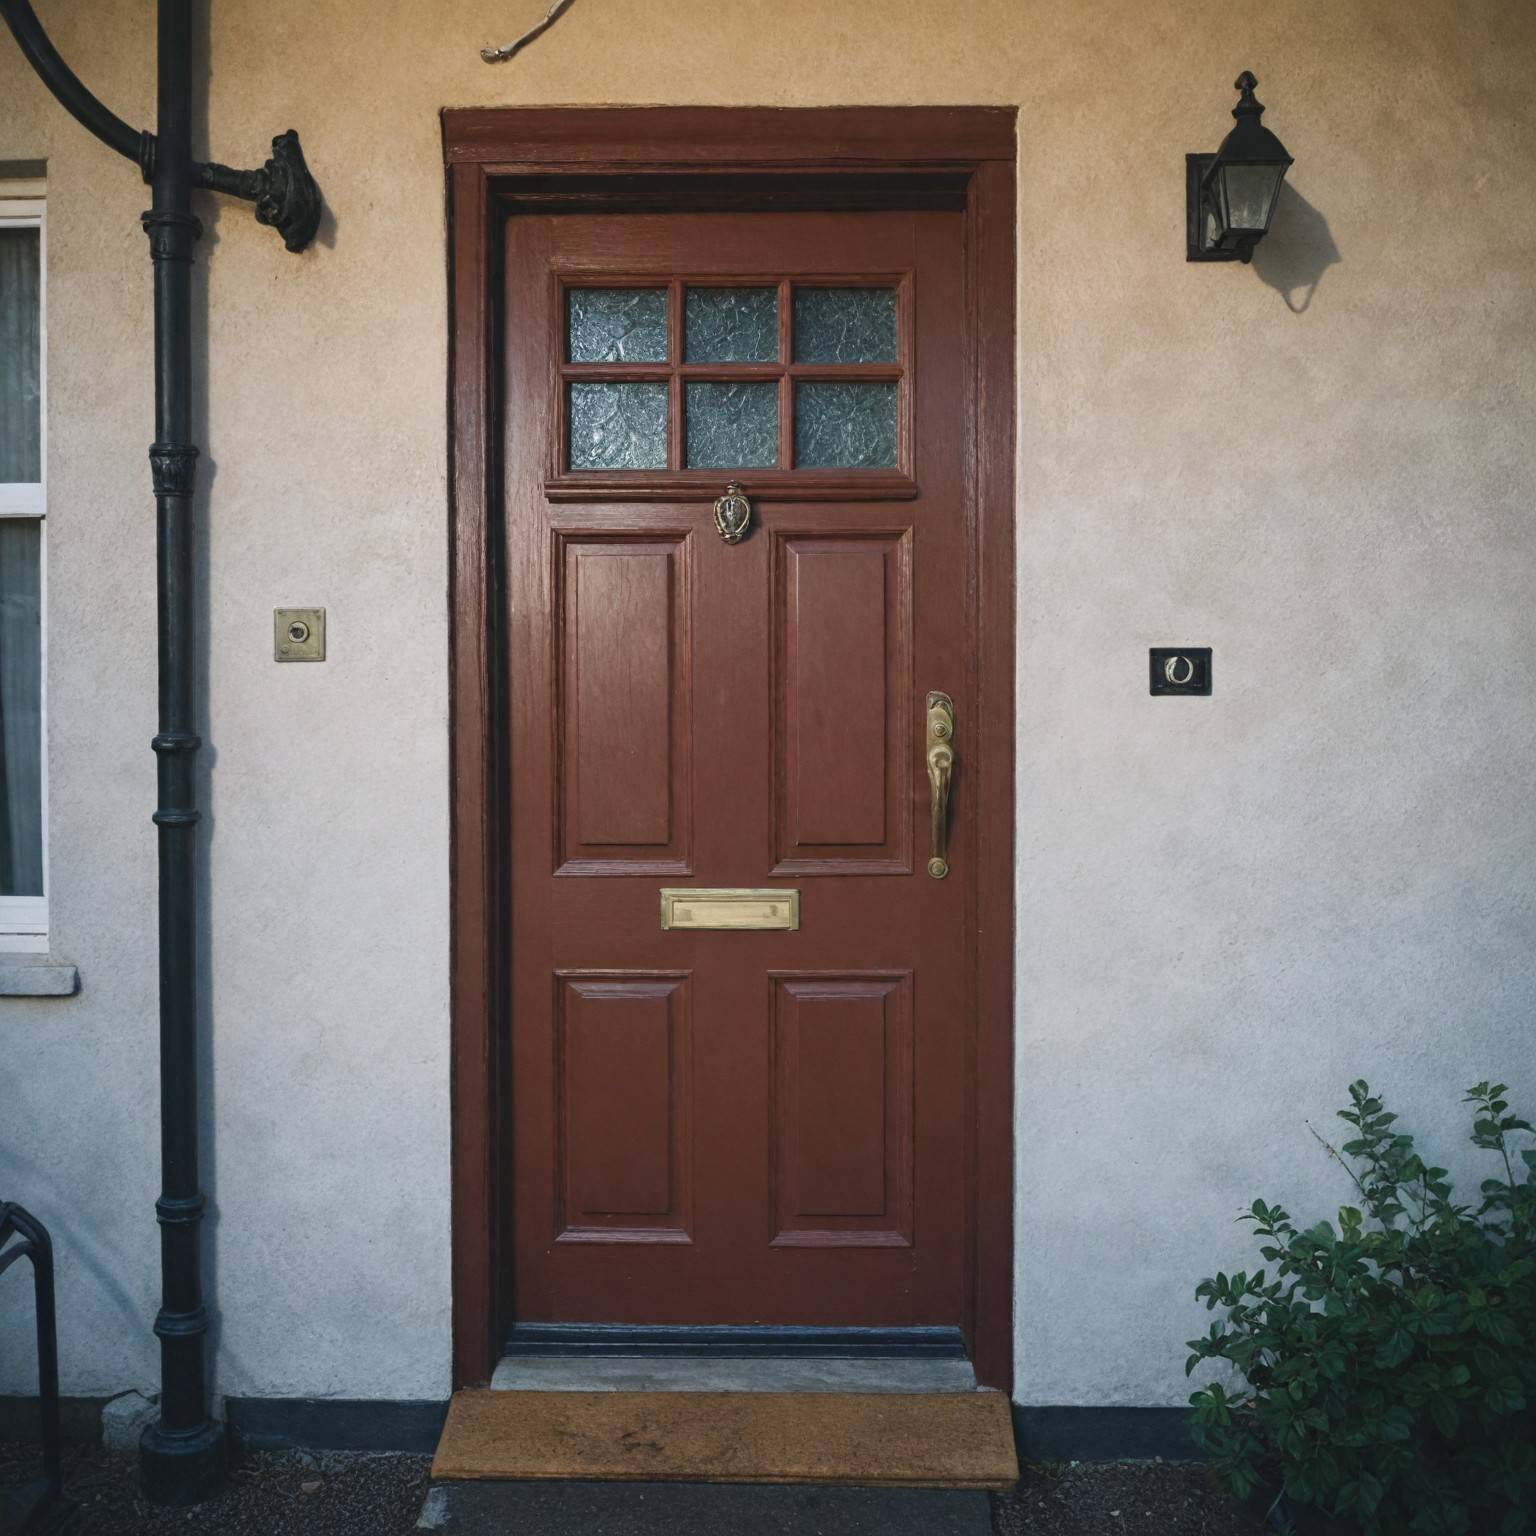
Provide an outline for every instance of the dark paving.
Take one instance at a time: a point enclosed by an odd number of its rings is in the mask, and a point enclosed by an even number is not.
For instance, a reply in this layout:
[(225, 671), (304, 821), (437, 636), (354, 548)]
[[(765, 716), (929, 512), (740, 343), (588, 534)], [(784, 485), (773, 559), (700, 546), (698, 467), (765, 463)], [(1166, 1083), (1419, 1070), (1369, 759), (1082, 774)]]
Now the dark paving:
[(977, 1492), (787, 1486), (564, 1482), (436, 1484), (428, 1497), (420, 1528), (453, 1536), (656, 1536), (897, 1536), (991, 1536), (990, 1496)]
[[(194, 1510), (153, 1509), (138, 1499), (135, 1458), (106, 1453), (96, 1446), (69, 1445), (65, 1451), (68, 1503), (41, 1528), (44, 1536), (414, 1536), (421, 1530), (466, 1536), (779, 1536), (1051, 1536), (1258, 1536), (1263, 1527), (1220, 1494), (1202, 1468), (1186, 1464), (1028, 1463), (1017, 1491), (992, 1501), (990, 1526), (987, 1495), (922, 1491), (630, 1484), (460, 1484), (430, 1504), (427, 1456), (288, 1451), (246, 1455), (233, 1470), (229, 1486), (217, 1499)], [(36, 1445), (0, 1440), (0, 1492), (29, 1480), (39, 1470)]]

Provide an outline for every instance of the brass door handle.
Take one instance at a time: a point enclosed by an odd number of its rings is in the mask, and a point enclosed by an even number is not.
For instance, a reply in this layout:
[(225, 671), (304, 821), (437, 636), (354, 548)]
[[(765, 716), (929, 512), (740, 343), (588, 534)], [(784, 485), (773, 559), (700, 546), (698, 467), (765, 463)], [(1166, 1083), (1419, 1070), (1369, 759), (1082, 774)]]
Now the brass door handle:
[(954, 757), (954, 708), (952, 698), (943, 692), (930, 692), (927, 697), (927, 743), (926, 756), (931, 795), (931, 838), (932, 854), (927, 867), (928, 874), (935, 879), (943, 879), (950, 872), (947, 857), (948, 827), (948, 806)]

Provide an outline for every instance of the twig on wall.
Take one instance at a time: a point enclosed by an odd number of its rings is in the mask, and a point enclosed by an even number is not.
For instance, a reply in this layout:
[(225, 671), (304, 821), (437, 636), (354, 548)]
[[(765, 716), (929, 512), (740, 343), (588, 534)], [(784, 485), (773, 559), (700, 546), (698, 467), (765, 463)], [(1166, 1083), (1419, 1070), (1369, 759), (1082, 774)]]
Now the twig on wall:
[(510, 59), (550, 28), (572, 4), (574, 0), (554, 0), (544, 18), (510, 43), (500, 48), (481, 49), (481, 58), (488, 63), (494, 63)]

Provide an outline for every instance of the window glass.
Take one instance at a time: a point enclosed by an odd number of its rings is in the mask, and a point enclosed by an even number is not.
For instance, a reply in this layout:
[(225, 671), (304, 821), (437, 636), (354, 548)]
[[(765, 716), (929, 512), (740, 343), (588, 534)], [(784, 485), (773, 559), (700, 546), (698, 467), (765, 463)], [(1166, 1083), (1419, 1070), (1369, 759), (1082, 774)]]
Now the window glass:
[(775, 382), (689, 382), (686, 387), (686, 461), (689, 468), (714, 467), (724, 468), (773, 467), (778, 460), (779, 385)]
[(0, 482), (37, 482), (41, 480), (40, 231), (34, 227), (0, 227)]
[(655, 469), (667, 466), (668, 385), (661, 382), (571, 382), (568, 395), (568, 460), (572, 469)]
[(565, 357), (560, 364), (564, 430), (558, 446), (562, 469), (569, 472), (700, 471), (883, 471), (901, 468), (908, 383), (902, 338), (903, 288), (894, 282), (837, 285), (834, 279), (749, 276), (724, 281), (675, 276), (627, 285), (621, 276), (592, 280), (585, 275), (561, 299)]
[(795, 467), (860, 468), (889, 468), (897, 464), (897, 384), (836, 381), (797, 383), (795, 398)]
[(666, 362), (668, 355), (668, 334), (665, 289), (632, 289), (571, 288), (568, 292), (568, 360), (573, 363), (616, 362)]
[(41, 519), (0, 517), (0, 896), (43, 896), (41, 590)]
[(39, 187), (0, 182), (0, 950), (47, 950), (43, 633), (44, 501), (43, 472), (43, 205)]
[(685, 299), (685, 359), (691, 363), (745, 363), (772, 362), (778, 358), (778, 294), (773, 288), (689, 287)]
[(897, 361), (897, 297), (894, 288), (796, 287), (794, 299), (794, 360), (798, 363), (823, 364), (883, 364)]

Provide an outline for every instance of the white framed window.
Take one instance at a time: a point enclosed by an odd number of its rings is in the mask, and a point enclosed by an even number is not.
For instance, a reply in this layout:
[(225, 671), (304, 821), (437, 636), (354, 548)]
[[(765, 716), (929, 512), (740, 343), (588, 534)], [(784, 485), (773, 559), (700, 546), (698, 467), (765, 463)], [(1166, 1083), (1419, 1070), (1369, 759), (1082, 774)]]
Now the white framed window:
[(45, 952), (48, 947), (46, 728), (46, 220), (43, 182), (0, 180), (0, 952)]

